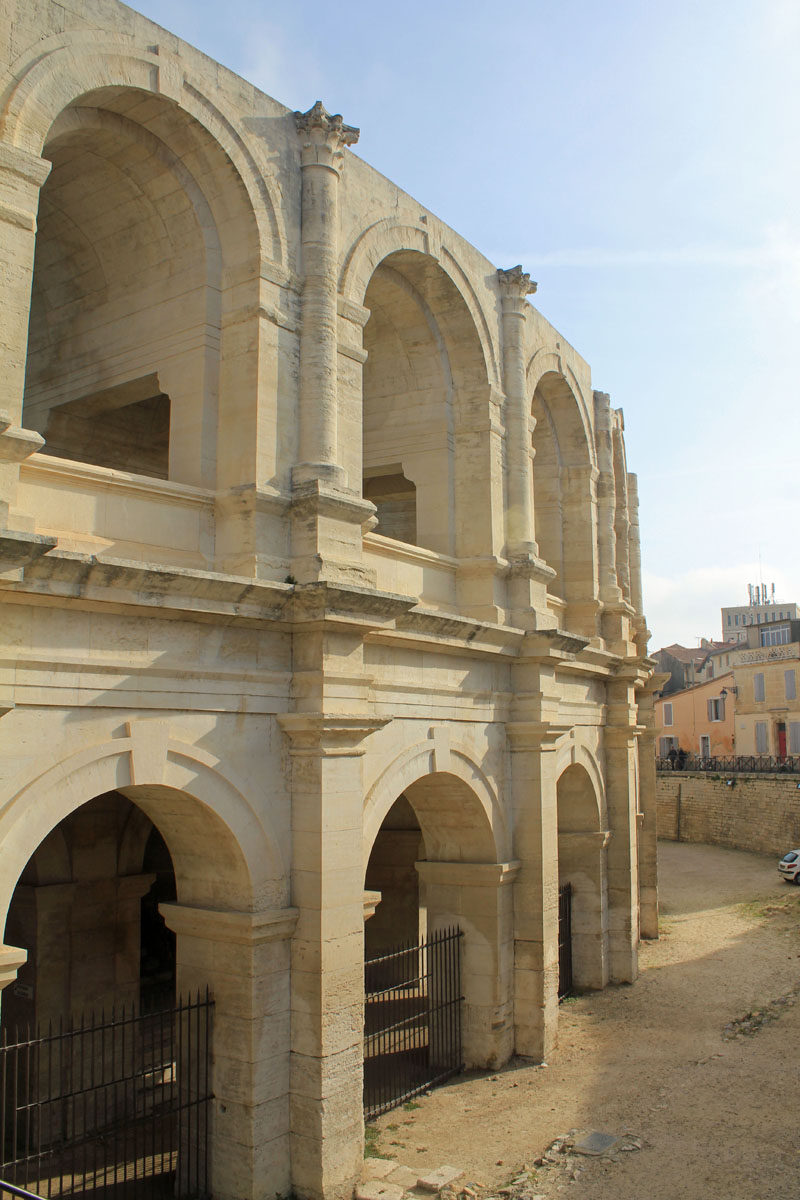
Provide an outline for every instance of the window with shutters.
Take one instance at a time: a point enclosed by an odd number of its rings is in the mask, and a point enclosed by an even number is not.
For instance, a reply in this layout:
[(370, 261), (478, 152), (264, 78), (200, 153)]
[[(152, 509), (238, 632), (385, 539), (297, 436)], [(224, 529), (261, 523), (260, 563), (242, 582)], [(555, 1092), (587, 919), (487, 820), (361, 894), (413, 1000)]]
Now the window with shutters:
[(725, 702), (724, 698), (720, 697), (707, 700), (707, 714), (709, 722), (718, 722), (724, 720), (725, 712)]
[(796, 699), (796, 682), (795, 669), (784, 671), (785, 687), (785, 698), (788, 700), (792, 700)]
[(788, 729), (789, 753), (793, 755), (800, 754), (800, 722), (789, 722)]
[(679, 747), (679, 738), (672, 736), (664, 736), (659, 739), (659, 756), (662, 758), (667, 758), (672, 748), (677, 751)]
[(671, 702), (665, 702), (663, 706), (663, 724), (665, 727), (669, 727), (673, 726), (673, 706)]
[(762, 671), (754, 674), (753, 680), (754, 694), (754, 702), (763, 702), (765, 699), (765, 677)]
[(756, 754), (768, 754), (768, 731), (766, 722), (756, 722), (755, 726), (756, 744)]

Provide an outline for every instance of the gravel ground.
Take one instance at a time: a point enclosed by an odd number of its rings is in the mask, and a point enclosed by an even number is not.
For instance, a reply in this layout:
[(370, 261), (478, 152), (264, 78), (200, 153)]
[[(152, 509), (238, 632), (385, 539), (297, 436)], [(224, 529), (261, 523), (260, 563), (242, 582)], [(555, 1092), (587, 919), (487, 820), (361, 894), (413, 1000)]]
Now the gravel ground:
[[(800, 1196), (800, 890), (777, 878), (776, 859), (708, 846), (660, 843), (661, 938), (641, 946), (639, 981), (570, 999), (561, 1006), (560, 1043), (545, 1067), (513, 1063), (495, 1075), (476, 1071), (376, 1121), (377, 1152), (416, 1169), (452, 1165), (465, 1171), (462, 1181), (478, 1196), (553, 1197), (565, 1194), (597, 1200), (668, 1200), (724, 1197), (728, 1200), (766, 1200)], [(571, 1143), (592, 1130), (621, 1136), (623, 1142), (604, 1157), (588, 1158), (574, 1153)]]

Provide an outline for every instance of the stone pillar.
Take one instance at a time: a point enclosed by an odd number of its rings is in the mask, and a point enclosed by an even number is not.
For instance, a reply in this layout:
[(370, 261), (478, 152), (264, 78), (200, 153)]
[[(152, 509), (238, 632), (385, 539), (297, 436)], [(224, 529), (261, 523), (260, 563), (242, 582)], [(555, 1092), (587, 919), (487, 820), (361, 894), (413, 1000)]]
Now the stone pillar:
[(595, 436), (599, 474), (597, 484), (599, 582), (601, 602), (615, 604), (621, 602), (622, 594), (617, 581), (616, 558), (616, 492), (614, 478), (613, 443), (610, 395), (596, 390), (594, 394), (595, 426)]
[(374, 526), (375, 506), (361, 498), (359, 491), (347, 487), (338, 440), (338, 320), (337, 307), (339, 215), (339, 181), (344, 162), (344, 147), (356, 142), (359, 130), (343, 124), (341, 115), (330, 115), (319, 101), (306, 113), (294, 113), (301, 144), (303, 279), (299, 401), (299, 460), (292, 472), (292, 575), (299, 583), (328, 579), (368, 586), (374, 585), (374, 577), (362, 565), (362, 530)]
[(504, 384), (506, 392), (506, 457), (508, 477), (506, 499), (506, 553), (508, 561), (508, 605), (510, 622), (522, 628), (553, 628), (558, 622), (547, 612), (547, 586), (557, 573), (539, 558), (534, 519), (531, 436), (533, 423), (527, 392), (525, 349), (526, 296), (536, 292), (536, 285), (519, 265), (510, 269), (497, 271), (502, 305), (502, 317)]
[(621, 410), (619, 410), (613, 428), (614, 466), (616, 493), (615, 517), (617, 578), (624, 600), (631, 602), (631, 586), (629, 546), (630, 530), (627, 483), (628, 479), (625, 462), (625, 451)]
[(608, 822), (611, 835), (607, 851), (609, 923), (609, 980), (614, 983), (632, 982), (638, 975), (637, 950), (639, 935), (638, 821), (636, 797), (637, 777), (637, 739), (642, 730), (637, 724), (632, 679), (621, 677), (608, 684), (607, 724), (604, 733)]
[(302, 264), (304, 277), (300, 363), (299, 462), (293, 473), (293, 480), (298, 483), (317, 478), (341, 484), (344, 472), (338, 462), (337, 427), (337, 382), (338, 360), (337, 299), (339, 216), (339, 181), (344, 162), (344, 147), (357, 143), (359, 130), (343, 123), (341, 115), (330, 115), (319, 100), (308, 112), (294, 114), (302, 146)]
[(278, 718), (291, 743), (292, 781), (293, 898), (300, 913), (292, 951), (291, 1128), (293, 1191), (304, 1200), (349, 1200), (363, 1160), (363, 1121), (364, 905), (362, 741), (387, 722), (383, 719), (300, 712)]
[(538, 558), (538, 549), (534, 535), (534, 524), (531, 455), (531, 408), (527, 394), (525, 351), (526, 296), (536, 292), (537, 286), (519, 265), (509, 270), (497, 270), (502, 306), (503, 375), (506, 396), (507, 480), (507, 546), (509, 555), (531, 555)]
[(609, 838), (608, 831), (590, 832), (560, 832), (558, 837), (559, 885), (569, 882), (572, 887), (572, 918), (571, 923), (573, 980), (576, 990), (604, 988), (608, 981), (608, 927), (606, 849)]
[(512, 800), (514, 812), (515, 854), (521, 866), (514, 887), (514, 1009), (516, 1054), (538, 1061), (545, 1060), (556, 1043), (558, 999), (558, 850), (555, 750), (558, 740), (566, 730), (566, 726), (554, 726), (528, 721), (507, 724), (511, 751)]
[(27, 353), (28, 331), (39, 193), (51, 169), (51, 163), (10, 144), (0, 143), (0, 293), (3, 298), (2, 328), (0, 332), (0, 378), (2, 382), (2, 399), (0, 403), (0, 529), (33, 530), (32, 520), (21, 518), (14, 510), (19, 474), (19, 463), (44, 444), (41, 436), (21, 427)]
[(7, 143), (0, 143), (0, 223), (3, 227), (0, 242), (0, 291), (3, 297), (3, 319), (0, 340), (0, 377), (3, 381), (3, 407), (8, 413), (12, 424), (19, 425), (21, 421), (25, 378), (29, 317), (39, 193), (51, 169), (50, 162)]
[(294, 908), (251, 913), (214, 910), (164, 902), (159, 908), (169, 928), (176, 933), (177, 984), (179, 995), (209, 989), (214, 1000), (212, 1088), (214, 1096), (211, 1126), (211, 1193), (222, 1200), (268, 1200), (291, 1193), (289, 1085), (290, 1008), (290, 942), (298, 914)]
[(657, 781), (655, 751), (657, 736), (654, 706), (654, 693), (663, 686), (668, 676), (661, 674), (651, 677), (647, 685), (637, 694), (638, 704), (638, 723), (644, 727), (638, 742), (639, 770), (639, 799), (640, 815), (638, 864), (639, 872), (640, 933), (643, 938), (657, 938), (659, 934), (658, 896), (657, 811), (656, 785)]
[(514, 1052), (513, 1004), (513, 895), (511, 886), (519, 869), (519, 863), (490, 863), (422, 861), (415, 864), (424, 887), (428, 913), (428, 935), (451, 926), (459, 926), (465, 935), (462, 941), (462, 988), (464, 997), (463, 1052), (466, 1066), (495, 1068), (508, 1060)]

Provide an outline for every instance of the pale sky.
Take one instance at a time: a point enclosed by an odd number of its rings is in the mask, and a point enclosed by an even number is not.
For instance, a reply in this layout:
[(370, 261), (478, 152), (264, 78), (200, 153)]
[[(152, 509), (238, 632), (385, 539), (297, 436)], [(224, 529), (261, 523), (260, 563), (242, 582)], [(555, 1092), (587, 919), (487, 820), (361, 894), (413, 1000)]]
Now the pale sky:
[(646, 611), (652, 647), (720, 636), (720, 606), (747, 603), (747, 583), (775, 583), (777, 599), (800, 602), (797, 363), (800, 352), (800, 4), (793, 0), (520, 0), (406, 0), (401, 4), (354, 0), (318, 6), (251, 0), (148, 0), (134, 6), (292, 108), (307, 109), (317, 98), (362, 130), (357, 152), (504, 268), (520, 262), (540, 284), (535, 304), (592, 365), (593, 383), (625, 411), (628, 466), (639, 475)]

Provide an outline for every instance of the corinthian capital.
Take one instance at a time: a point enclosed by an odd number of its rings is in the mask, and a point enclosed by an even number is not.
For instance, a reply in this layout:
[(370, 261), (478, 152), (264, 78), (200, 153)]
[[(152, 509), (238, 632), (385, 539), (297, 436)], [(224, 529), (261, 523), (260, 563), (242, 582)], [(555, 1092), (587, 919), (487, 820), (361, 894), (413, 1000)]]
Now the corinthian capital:
[(325, 108), (321, 101), (317, 101), (306, 113), (295, 112), (294, 117), (297, 130), (302, 142), (303, 165), (320, 164), (340, 171), (343, 160), (343, 147), (355, 144), (358, 140), (360, 129), (344, 124), (341, 114), (330, 114)]
[(530, 274), (523, 272), (521, 264), (509, 269), (498, 269), (497, 274), (503, 298), (523, 302), (526, 296), (537, 293), (537, 283), (531, 281)]

